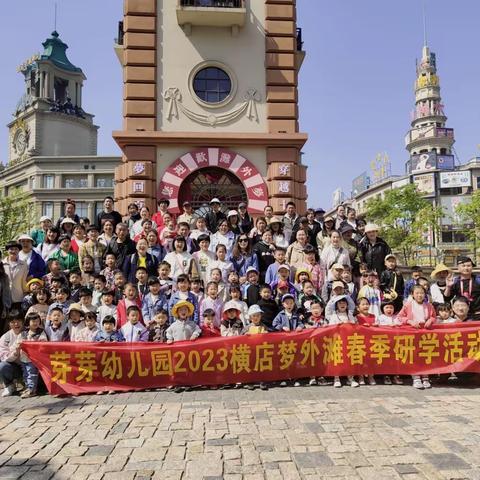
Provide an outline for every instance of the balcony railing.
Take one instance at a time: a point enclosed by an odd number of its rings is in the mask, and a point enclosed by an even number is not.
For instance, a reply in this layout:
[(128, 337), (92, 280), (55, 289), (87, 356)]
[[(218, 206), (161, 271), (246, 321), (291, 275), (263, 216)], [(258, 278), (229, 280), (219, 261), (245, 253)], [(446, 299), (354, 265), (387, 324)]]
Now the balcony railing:
[(203, 7), (224, 8), (243, 8), (243, 0), (180, 0), (180, 5), (183, 7)]
[(454, 128), (442, 128), (430, 127), (425, 129), (416, 129), (411, 131), (406, 134), (405, 140), (406, 146), (413, 142), (419, 140), (435, 138), (445, 138), (454, 139)]
[(244, 26), (246, 19), (246, 13), (245, 0), (178, 0), (177, 13), (177, 18), (179, 25), (183, 27), (185, 32), (189, 35), (193, 26), (227, 27), (231, 27), (234, 34), (238, 33), (238, 29)]

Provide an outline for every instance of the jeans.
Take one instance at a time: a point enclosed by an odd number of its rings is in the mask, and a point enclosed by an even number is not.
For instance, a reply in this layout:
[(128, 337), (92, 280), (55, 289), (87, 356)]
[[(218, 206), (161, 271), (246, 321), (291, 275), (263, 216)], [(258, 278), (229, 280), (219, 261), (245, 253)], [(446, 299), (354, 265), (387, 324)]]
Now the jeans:
[(29, 390), (36, 391), (38, 382), (38, 375), (39, 373), (37, 367), (33, 363), (29, 362), (22, 362), (22, 368), (24, 380), (26, 386)]
[(20, 364), (12, 362), (4, 361), (0, 363), (0, 380), (4, 385), (6, 387), (12, 384), (14, 380), (22, 377), (22, 369)]

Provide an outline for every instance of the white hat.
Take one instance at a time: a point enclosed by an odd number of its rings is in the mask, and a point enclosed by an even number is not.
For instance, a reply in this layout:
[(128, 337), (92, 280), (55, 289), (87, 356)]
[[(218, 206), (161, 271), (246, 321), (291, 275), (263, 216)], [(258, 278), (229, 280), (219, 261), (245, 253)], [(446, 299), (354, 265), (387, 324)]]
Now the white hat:
[(238, 212), (235, 210), (230, 210), (227, 215), (227, 218), (230, 218), (232, 216), (238, 216)]
[(213, 204), (211, 203), (216, 203), (221, 204), (221, 202), (218, 198), (214, 198), (208, 203)]
[(76, 222), (72, 219), (68, 217), (67, 217), (63, 219), (60, 225), (62, 225), (67, 223), (76, 224)]
[(248, 310), (248, 316), (255, 315), (253, 314), (263, 313), (263, 311), (259, 305), (255, 304), (253, 305), (251, 305)]
[(365, 233), (369, 233), (375, 231), (379, 231), (379, 229), (378, 225), (372, 223), (368, 223), (365, 227)]
[(34, 241), (32, 237), (26, 234), (21, 234), (23, 235), (19, 236), (18, 241), (24, 240), (28, 240), (32, 242), (33, 243)]
[(51, 218), (45, 215), (43, 216), (41, 216), (39, 220), (41, 222), (45, 221), (49, 220), (47, 221), (52, 221)]
[(259, 273), (258, 269), (253, 266), (249, 266), (246, 271), (246, 273), (247, 277), (250, 272), (254, 272), (258, 274)]

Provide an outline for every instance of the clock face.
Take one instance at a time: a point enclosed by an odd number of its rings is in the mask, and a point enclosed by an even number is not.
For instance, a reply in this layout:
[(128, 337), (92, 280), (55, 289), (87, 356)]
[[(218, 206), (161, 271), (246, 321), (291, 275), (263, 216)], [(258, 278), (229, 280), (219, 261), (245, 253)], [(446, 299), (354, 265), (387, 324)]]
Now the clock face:
[(28, 145), (28, 140), (26, 131), (23, 129), (19, 129), (16, 133), (14, 139), (14, 145), (16, 150), (19, 155), (22, 155), (25, 151)]

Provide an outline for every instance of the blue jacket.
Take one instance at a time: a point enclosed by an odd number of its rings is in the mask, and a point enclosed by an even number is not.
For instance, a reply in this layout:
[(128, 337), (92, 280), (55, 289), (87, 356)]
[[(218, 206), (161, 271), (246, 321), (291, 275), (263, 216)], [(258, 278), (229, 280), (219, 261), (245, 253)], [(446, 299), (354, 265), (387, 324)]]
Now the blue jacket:
[(32, 249), (32, 253), (29, 266), (28, 276), (34, 278), (42, 279), (42, 278), (46, 273), (46, 265), (43, 259), (40, 254), (33, 250)]
[[(128, 282), (137, 284), (136, 273), (138, 265), (138, 253), (133, 253), (135, 254), (128, 255), (125, 259), (122, 270), (126, 277)], [(157, 270), (158, 266), (158, 262), (157, 258), (149, 253), (146, 253), (146, 267), (148, 276), (157, 276), (158, 274)]]
[[(192, 292), (188, 292), (188, 296), (186, 300), (193, 304), (194, 308), (194, 312), (193, 317), (190, 317), (189, 320), (193, 320), (198, 326), (199, 322), (199, 307), (198, 302), (196, 296)], [(171, 325), (175, 321), (175, 317), (171, 313), (173, 306), (181, 300), (178, 290), (172, 294), (172, 295), (168, 303), (168, 307), (169, 321)]]
[(241, 255), (238, 259), (230, 255), (230, 260), (232, 263), (234, 269), (238, 274), (240, 276), (245, 276), (248, 268), (253, 266), (258, 272), (258, 259), (256, 254), (254, 252), (249, 256), (245, 256)]
[(143, 297), (142, 304), (142, 314), (145, 325), (147, 325), (152, 322), (154, 317), (159, 311), (163, 309), (168, 311), (168, 302), (165, 296), (160, 293), (155, 301), (152, 295), (153, 294), (149, 293)]
[(297, 327), (301, 327), (303, 329), (305, 324), (301, 321), (297, 312), (293, 312), (292, 316), (289, 323), (284, 309), (278, 313), (278, 314), (273, 321), (273, 329), (278, 331), (282, 331), (284, 327), (288, 327), (291, 331), (295, 331)]
[(125, 340), (121, 332), (119, 331), (114, 331), (111, 333), (107, 333), (102, 330), (100, 330), (96, 335), (94, 339), (94, 342), (124, 342)]

